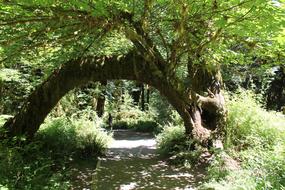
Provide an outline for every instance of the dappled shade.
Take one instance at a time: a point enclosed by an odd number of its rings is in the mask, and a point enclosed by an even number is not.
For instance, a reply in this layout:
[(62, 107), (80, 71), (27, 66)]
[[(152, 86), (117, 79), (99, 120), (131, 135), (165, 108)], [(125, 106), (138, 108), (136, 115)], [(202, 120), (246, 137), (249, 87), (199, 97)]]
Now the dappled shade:
[(158, 189), (156, 190), (165, 189), (191, 189), (201, 183), (205, 173), (204, 166), (199, 165), (190, 169), (176, 167), (168, 165), (164, 159), (159, 157), (156, 153), (155, 140), (152, 134), (147, 133), (143, 133), (125, 130), (119, 130), (114, 132), (115, 139), (111, 145), (106, 157), (99, 158), (98, 168), (95, 170), (90, 163), (89, 169), (85, 169), (83, 173), (77, 172), (78, 176), (77, 183), (82, 187), (96, 189)]

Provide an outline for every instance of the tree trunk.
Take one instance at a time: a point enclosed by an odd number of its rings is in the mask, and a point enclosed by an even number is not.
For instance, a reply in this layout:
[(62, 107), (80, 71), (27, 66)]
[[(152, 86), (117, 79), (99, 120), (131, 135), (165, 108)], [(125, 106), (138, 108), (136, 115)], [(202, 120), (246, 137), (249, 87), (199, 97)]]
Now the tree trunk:
[(7, 121), (4, 126), (7, 132), (0, 135), (3, 138), (11, 137), (19, 135), (25, 135), (29, 138), (33, 137), (33, 136), (50, 111), (65, 94), (73, 88), (78, 87), (91, 81), (113, 80), (120, 79), (133, 80), (150, 85), (159, 90), (161, 94), (165, 96), (182, 117), (184, 121), (186, 133), (191, 134), (193, 127), (193, 121), (187, 109), (187, 101), (184, 94), (182, 94), (176, 89), (165, 79), (163, 74), (158, 70), (156, 70), (151, 66), (152, 62), (146, 62), (142, 64), (141, 60), (144, 59), (141, 55), (132, 52), (122, 58), (118, 59), (117, 57), (107, 58), (103, 58), (91, 57), (82, 59), (72, 60), (61, 66), (61, 68), (53, 72), (49, 78), (34, 90), (34, 92), (30, 95), (18, 114), (13, 118)]
[(144, 86), (143, 82), (140, 86), (141, 90), (141, 110), (144, 111), (145, 111), (145, 93)]
[(134, 89), (132, 91), (132, 96), (134, 103), (134, 105), (139, 106), (141, 94), (141, 84), (137, 82)]
[(266, 93), (267, 98), (266, 101), (266, 105), (267, 109), (270, 109), (278, 111), (283, 111), (284, 113), (285, 107), (285, 66), (280, 66), (280, 67), (275, 73), (274, 79), (270, 82), (269, 87)]
[(105, 81), (100, 81), (101, 88), (102, 87), (103, 87), (99, 96), (97, 99), (96, 110), (98, 116), (101, 117), (103, 116), (104, 112), (105, 101), (105, 97), (106, 89), (105, 89), (107, 84), (107, 80), (103, 80)]
[(205, 69), (206, 67), (201, 64), (197, 65), (192, 63), (188, 65), (188, 70), (190, 75), (191, 87), (191, 93), (190, 95), (194, 101), (190, 107), (189, 112), (193, 120), (194, 124), (193, 135), (203, 143), (203, 144), (217, 147), (222, 148), (222, 140), (224, 130), (223, 129), (226, 120), (226, 111), (224, 97), (221, 90), (221, 86), (222, 81), (220, 72), (219, 68), (214, 68), (217, 69), (213, 71), (209, 71)]
[(150, 89), (149, 85), (146, 85), (146, 110), (149, 110), (150, 96)]

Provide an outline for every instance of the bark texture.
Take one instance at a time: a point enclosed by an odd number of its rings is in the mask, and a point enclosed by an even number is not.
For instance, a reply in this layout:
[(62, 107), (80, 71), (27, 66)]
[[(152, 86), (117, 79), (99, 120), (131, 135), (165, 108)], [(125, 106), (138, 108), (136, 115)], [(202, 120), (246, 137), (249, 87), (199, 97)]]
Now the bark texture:
[(104, 88), (101, 93), (97, 99), (96, 108), (96, 112), (99, 117), (102, 117), (104, 113), (105, 103), (105, 91), (107, 90), (105, 90), (107, 83), (106, 79), (105, 81), (100, 81), (100, 85)]
[[(213, 143), (212, 138), (217, 139), (221, 136), (222, 127), (224, 123), (225, 113), (223, 96), (220, 90), (212, 81), (216, 80), (209, 80), (210, 74), (195, 68), (190, 68), (193, 70), (191, 91), (188, 91), (180, 87), (178, 83), (170, 77), (167, 77), (167, 73), (164, 64), (158, 60), (155, 60), (140, 54), (136, 52), (131, 52), (125, 56), (120, 58), (116, 57), (109, 58), (103, 57), (90, 57), (82, 59), (72, 60), (66, 63), (52, 74), (44, 83), (37, 87), (29, 97), (19, 113), (13, 118), (7, 121), (4, 126), (7, 132), (1, 135), (4, 138), (20, 135), (26, 135), (30, 138), (32, 138), (48, 114), (61, 98), (69, 91), (76, 87), (86, 84), (91, 81), (93, 82), (110, 80), (123, 79), (136, 81), (141, 84), (147, 84), (159, 90), (161, 94), (165, 96), (169, 102), (177, 111), (183, 119), (186, 133), (190, 136), (196, 139), (201, 143), (206, 146)], [(208, 85), (208, 95), (204, 96), (200, 95)]]
[(178, 112), (184, 120), (186, 132), (191, 134), (193, 126), (193, 122), (187, 108), (187, 102), (185, 102), (180, 93), (173, 87), (169, 81), (165, 80), (162, 73), (152, 68), (151, 63), (144, 62), (143, 65), (140, 60), (145, 59), (140, 55), (132, 52), (119, 59), (118, 57), (106, 58), (101, 58), (91, 57), (82, 59), (72, 60), (66, 63), (60, 68), (52, 73), (52, 74), (44, 83), (37, 87), (31, 95), (30, 95), (18, 114), (13, 118), (7, 121), (4, 126), (7, 132), (1, 136), (5, 138), (20, 135), (26, 135), (30, 138), (34, 136), (35, 133), (48, 114), (61, 98), (69, 91), (74, 88), (85, 84), (91, 81), (95, 82), (97, 81), (121, 79), (132, 80), (147, 84), (159, 90), (162, 95), (166, 96), (168, 100)]
[(190, 112), (193, 119), (194, 125), (193, 135), (198, 139), (204, 144), (209, 146), (213, 146), (218, 148), (222, 148), (223, 132), (224, 132), (223, 128), (225, 125), (226, 113), (225, 102), (224, 97), (221, 90), (222, 85), (222, 81), (220, 72), (219, 68), (215, 68), (215, 70), (207, 70), (203, 63), (199, 64), (193, 64), (191, 61), (188, 66), (188, 71), (191, 83), (191, 87), (190, 96), (193, 101), (190, 107)]

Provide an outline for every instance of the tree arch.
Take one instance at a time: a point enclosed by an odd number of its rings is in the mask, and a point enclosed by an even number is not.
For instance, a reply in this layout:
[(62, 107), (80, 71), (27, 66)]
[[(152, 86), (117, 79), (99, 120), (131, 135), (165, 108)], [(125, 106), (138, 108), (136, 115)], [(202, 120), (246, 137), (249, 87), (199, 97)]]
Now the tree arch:
[(72, 60), (64, 64), (50, 75), (47, 80), (37, 87), (30, 95), (18, 114), (13, 118), (7, 121), (3, 127), (8, 131), (5, 135), (7, 137), (15, 136), (24, 134), (31, 138), (37, 131), (48, 114), (61, 98), (69, 91), (90, 81), (96, 82), (96, 81), (120, 79), (134, 80), (148, 84), (159, 90), (162, 95), (166, 96), (169, 102), (178, 112), (184, 120), (186, 132), (190, 135), (193, 128), (193, 121), (189, 112), (187, 109), (187, 102), (183, 100), (182, 96), (163, 76), (158, 70), (154, 70), (144, 59), (143, 57), (132, 52), (119, 59), (116, 57), (109, 58), (101, 57), (89, 57)]
[[(230, 63), (241, 60), (234, 55), (241, 52), (237, 46), (246, 47), (250, 49), (264, 47), (257, 51), (263, 52), (268, 49), (268, 35), (272, 38), (281, 34), (283, 18), (283, 8), (272, 3), (265, 2), (244, 2), (230, 1), (226, 3), (207, 2), (191, 1), (177, 4), (173, 1), (147, 1), (121, 2), (82, 2), (74, 1), (66, 3), (62, 3), (35, 1), (16, 2), (4, 1), (1, 5), (2, 11), (6, 13), (1, 15), (1, 44), (5, 44), (5, 48), (1, 46), (0, 57), (4, 58), (1, 62), (13, 62), (14, 58), (35, 58), (48, 47), (55, 47), (50, 55), (62, 60), (75, 55), (88, 53), (92, 55), (101, 48), (102, 43), (108, 42), (106, 47), (113, 47), (121, 53), (132, 48), (136, 50), (130, 52), (122, 58), (91, 57), (72, 60), (63, 65), (32, 93), (19, 113), (4, 125), (8, 131), (5, 136), (12, 136), (20, 134), (26, 134), (32, 137), (45, 117), (60, 98), (68, 91), (89, 81), (96, 81), (110, 79), (123, 79), (134, 80), (149, 84), (160, 91), (168, 100), (183, 118), (185, 124), (186, 132), (200, 139), (204, 137), (208, 138), (212, 132), (222, 127), (225, 116), (224, 100), (220, 89), (222, 80), (220, 73), (220, 66), (226, 62)], [(180, 75), (177, 71), (181, 66), (186, 69), (186, 76), (179, 80)], [(270, 40), (270, 43), (278, 45), (269, 47), (279, 47), (278, 43)], [(272, 17), (264, 18), (268, 13), (272, 13)], [(256, 37), (256, 25), (260, 35)], [(119, 45), (113, 45), (117, 41)], [(113, 36), (111, 41), (109, 36)]]

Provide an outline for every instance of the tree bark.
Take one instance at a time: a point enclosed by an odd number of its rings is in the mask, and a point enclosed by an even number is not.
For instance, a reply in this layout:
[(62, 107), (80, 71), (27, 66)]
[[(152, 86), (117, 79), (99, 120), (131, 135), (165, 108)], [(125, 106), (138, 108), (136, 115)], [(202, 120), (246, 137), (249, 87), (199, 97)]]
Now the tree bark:
[(145, 91), (143, 82), (140, 86), (141, 90), (141, 110), (144, 111), (145, 111)]
[(210, 71), (206, 70), (202, 63), (197, 65), (190, 62), (188, 66), (188, 71), (191, 83), (191, 93), (190, 95), (193, 100), (193, 102), (189, 111), (193, 119), (194, 124), (193, 135), (203, 143), (220, 148), (222, 148), (221, 142), (223, 139), (224, 134), (223, 126), (225, 125), (226, 113), (225, 102), (223, 94), (221, 89), (222, 85), (222, 81), (220, 72), (219, 67), (216, 67), (215, 70)]
[(280, 67), (275, 73), (274, 79), (270, 82), (269, 87), (266, 93), (266, 105), (267, 109), (272, 109), (278, 111), (283, 111), (284, 113), (285, 103), (285, 66), (280, 66)]
[(104, 113), (105, 101), (105, 95), (106, 89), (105, 89), (107, 84), (107, 80), (103, 80), (105, 81), (100, 81), (101, 88), (102, 86), (103, 88), (99, 96), (97, 99), (96, 110), (97, 115), (100, 117), (102, 117)]
[(146, 85), (146, 110), (149, 110), (150, 98), (150, 89), (149, 85)]
[(139, 106), (141, 94), (141, 85), (140, 83), (136, 83), (135, 87), (132, 91), (132, 96), (134, 103), (134, 105)]
[(91, 81), (96, 82), (96, 81), (122, 79), (133, 80), (147, 84), (148, 84), (159, 90), (161, 94), (165, 96), (182, 117), (184, 121), (186, 133), (191, 134), (193, 127), (193, 121), (187, 109), (187, 102), (182, 94), (169, 83), (158, 70), (154, 70), (150, 63), (145, 62), (143, 65), (140, 60), (145, 59), (141, 56), (132, 52), (121, 58), (114, 57), (110, 58), (104, 58), (90, 57), (82, 59), (72, 60), (64, 64), (58, 70), (54, 71), (48, 79), (34, 90), (34, 92), (30, 95), (18, 114), (13, 118), (7, 121), (4, 126), (7, 132), (0, 135), (4, 138), (20, 135), (27, 135), (28, 138), (32, 138), (48, 114), (57, 103), (67, 92), (76, 87), (78, 87)]

